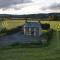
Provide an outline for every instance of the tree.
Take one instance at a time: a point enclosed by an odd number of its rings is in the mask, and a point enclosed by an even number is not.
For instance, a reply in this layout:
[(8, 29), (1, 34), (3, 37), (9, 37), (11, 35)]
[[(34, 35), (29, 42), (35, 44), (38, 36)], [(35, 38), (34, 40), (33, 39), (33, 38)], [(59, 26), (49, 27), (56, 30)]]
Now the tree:
[(51, 21), (57, 21), (58, 20), (56, 15), (52, 15), (50, 16), (49, 16), (48, 20)]

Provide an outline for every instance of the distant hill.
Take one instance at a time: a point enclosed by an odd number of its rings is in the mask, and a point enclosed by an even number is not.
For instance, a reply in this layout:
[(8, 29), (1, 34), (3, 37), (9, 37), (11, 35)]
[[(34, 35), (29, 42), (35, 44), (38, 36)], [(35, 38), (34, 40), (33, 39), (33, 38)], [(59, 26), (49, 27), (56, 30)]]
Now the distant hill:
[(9, 18), (35, 18), (46, 19), (50, 16), (54, 16), (58, 19), (60, 19), (60, 13), (52, 13), (44, 14), (40, 13), (42, 14), (35, 14), (23, 15), (17, 15), (5, 14), (0, 14), (0, 18), (8, 17)]

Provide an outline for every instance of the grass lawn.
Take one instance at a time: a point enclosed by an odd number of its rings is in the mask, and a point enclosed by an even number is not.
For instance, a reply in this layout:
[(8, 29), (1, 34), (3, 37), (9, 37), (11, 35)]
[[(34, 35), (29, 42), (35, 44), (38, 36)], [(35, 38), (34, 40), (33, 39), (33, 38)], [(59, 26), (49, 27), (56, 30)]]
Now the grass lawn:
[[(53, 38), (51, 40), (49, 45), (45, 47), (37, 48), (16, 48), (18, 47), (11, 48), (13, 47), (9, 48), (6, 48), (0, 49), (0, 60), (60, 60), (60, 47), (57, 46), (60, 46), (60, 44), (58, 44), (57, 35), (56, 37), (56, 32), (53, 33)], [(59, 41), (59, 43), (60, 43), (60, 42)]]

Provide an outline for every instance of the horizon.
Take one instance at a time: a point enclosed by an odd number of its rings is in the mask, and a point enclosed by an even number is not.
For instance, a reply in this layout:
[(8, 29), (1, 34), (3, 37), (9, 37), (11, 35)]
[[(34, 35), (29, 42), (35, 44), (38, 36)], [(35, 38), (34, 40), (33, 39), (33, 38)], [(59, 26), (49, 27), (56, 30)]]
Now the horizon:
[(0, 14), (1, 15), (29, 15), (40, 14), (60, 14), (60, 12), (51, 12), (49, 13), (39, 13), (27, 14)]

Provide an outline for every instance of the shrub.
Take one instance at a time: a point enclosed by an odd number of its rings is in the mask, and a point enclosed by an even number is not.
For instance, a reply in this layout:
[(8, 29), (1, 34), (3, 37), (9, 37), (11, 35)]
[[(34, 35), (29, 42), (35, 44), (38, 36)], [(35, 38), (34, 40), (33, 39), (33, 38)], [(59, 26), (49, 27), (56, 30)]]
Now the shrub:
[(4, 33), (8, 31), (6, 30), (8, 29), (4, 28), (0, 31), (0, 33)]

